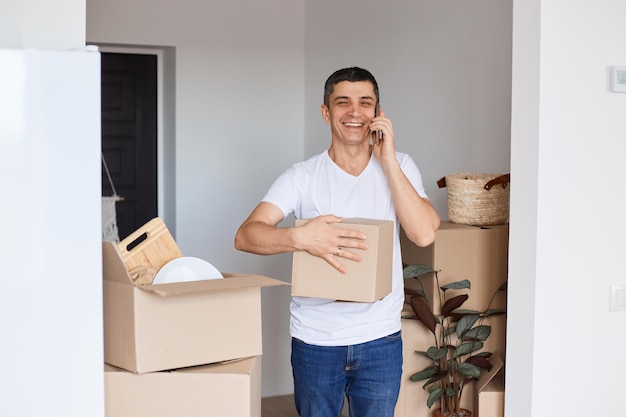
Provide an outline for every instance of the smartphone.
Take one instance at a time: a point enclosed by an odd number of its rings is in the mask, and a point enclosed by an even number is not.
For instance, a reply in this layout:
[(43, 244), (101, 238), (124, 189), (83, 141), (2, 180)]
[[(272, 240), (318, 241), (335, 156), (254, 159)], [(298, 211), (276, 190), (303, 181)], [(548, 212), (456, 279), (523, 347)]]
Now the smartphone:
[[(378, 131), (373, 131), (372, 134), (374, 135), (373, 139), (373, 143), (377, 145), (378, 145), (379, 141), (383, 140), (383, 134), (382, 130), (376, 130)], [(375, 117), (378, 117), (380, 108), (380, 103), (377, 103), (375, 109)]]

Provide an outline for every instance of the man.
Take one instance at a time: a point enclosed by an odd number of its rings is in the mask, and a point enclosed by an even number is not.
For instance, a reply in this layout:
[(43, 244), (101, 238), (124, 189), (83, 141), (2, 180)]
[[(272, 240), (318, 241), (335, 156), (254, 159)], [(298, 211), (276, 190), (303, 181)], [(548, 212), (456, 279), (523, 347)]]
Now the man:
[[(408, 237), (419, 246), (426, 246), (433, 242), (440, 220), (425, 194), (419, 170), (409, 155), (395, 152), (395, 137), (391, 122), (382, 111), (377, 115), (379, 100), (378, 86), (374, 77), (366, 70), (354, 67), (337, 70), (326, 81), (321, 115), (331, 128), (331, 144), (328, 150), (303, 162), (295, 164), (276, 180), (262, 201), (240, 227), (235, 238), (235, 247), (239, 250), (265, 255), (304, 250), (325, 260), (343, 274), (347, 271), (339, 259), (362, 260), (352, 249), (367, 249), (364, 234), (354, 230), (330, 227), (344, 217), (356, 217), (395, 221), (392, 293), (375, 303), (352, 303), (313, 298), (293, 297), (290, 306), (290, 330), (292, 338), (292, 364), (296, 407), (300, 417), (339, 417), (346, 395), (352, 415), (362, 417), (392, 417), (398, 395), (402, 370), (401, 315), (404, 299), (402, 268), (399, 239), (399, 225), (403, 227)], [(291, 212), (296, 218), (313, 219), (300, 227), (276, 227)]]

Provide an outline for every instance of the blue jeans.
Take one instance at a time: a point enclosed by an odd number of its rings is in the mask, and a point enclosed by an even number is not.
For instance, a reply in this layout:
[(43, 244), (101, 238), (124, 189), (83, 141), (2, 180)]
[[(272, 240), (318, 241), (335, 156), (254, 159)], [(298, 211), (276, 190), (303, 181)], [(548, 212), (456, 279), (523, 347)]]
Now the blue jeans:
[(301, 417), (339, 417), (343, 408), (344, 392), (348, 402), (350, 417), (393, 417), (399, 391), (402, 371), (402, 341), (400, 331), (393, 334), (370, 342), (349, 346), (318, 346), (307, 344), (297, 338), (292, 338), (292, 354), (291, 358), (294, 381), (294, 392), (296, 408)]

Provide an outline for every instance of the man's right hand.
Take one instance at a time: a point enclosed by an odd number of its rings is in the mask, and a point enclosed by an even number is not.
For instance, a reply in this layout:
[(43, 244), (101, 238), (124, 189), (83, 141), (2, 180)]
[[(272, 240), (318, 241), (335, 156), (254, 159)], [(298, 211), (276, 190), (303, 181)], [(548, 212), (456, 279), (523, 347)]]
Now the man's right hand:
[(362, 257), (349, 249), (360, 249), (365, 250), (369, 247), (365, 241), (366, 235), (360, 231), (344, 228), (333, 227), (332, 224), (341, 222), (342, 218), (334, 215), (322, 215), (308, 221), (304, 224), (294, 228), (294, 236), (297, 243), (297, 250), (305, 250), (311, 254), (326, 260), (329, 264), (342, 273), (346, 272), (345, 267), (339, 262), (339, 258), (343, 258), (358, 262), (362, 261)]

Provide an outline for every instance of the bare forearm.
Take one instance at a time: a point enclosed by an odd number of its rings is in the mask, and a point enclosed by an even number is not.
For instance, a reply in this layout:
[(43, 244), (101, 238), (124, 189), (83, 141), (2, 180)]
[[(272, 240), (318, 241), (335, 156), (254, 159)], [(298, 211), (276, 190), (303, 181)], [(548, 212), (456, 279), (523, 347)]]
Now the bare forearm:
[(258, 221), (253, 221), (242, 225), (235, 238), (235, 249), (243, 251), (263, 255), (269, 255), (298, 250), (295, 243), (294, 234), (295, 228), (291, 227), (277, 227)]
[(392, 196), (398, 219), (409, 239), (419, 246), (427, 246), (433, 242), (435, 238), (435, 234), (440, 224), (440, 218), (432, 206), (429, 200), (422, 197), (417, 193), (401, 169), (398, 162), (394, 161), (386, 166), (385, 170), (390, 186), (392, 192)]

